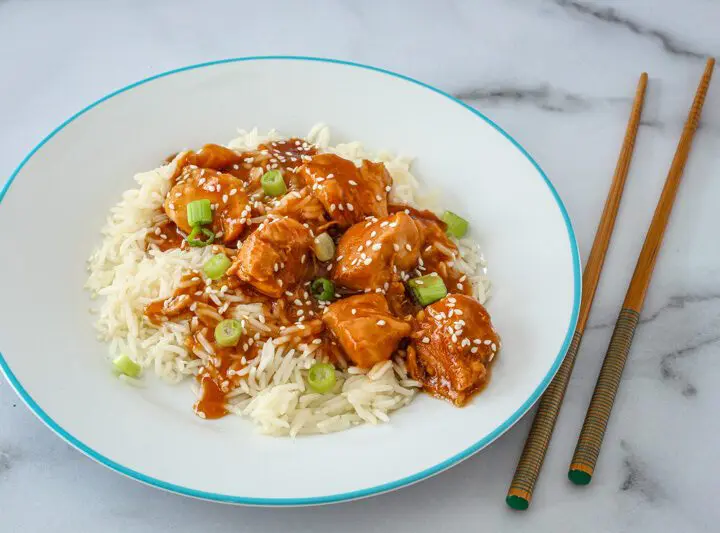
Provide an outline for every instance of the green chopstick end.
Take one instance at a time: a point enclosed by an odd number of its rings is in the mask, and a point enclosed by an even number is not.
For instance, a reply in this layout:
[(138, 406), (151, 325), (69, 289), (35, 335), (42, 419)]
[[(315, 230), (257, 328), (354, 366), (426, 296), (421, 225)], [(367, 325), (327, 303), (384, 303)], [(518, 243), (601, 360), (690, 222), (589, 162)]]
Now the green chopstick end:
[(593, 477), (586, 472), (579, 470), (568, 470), (568, 477), (570, 481), (577, 485), (588, 485)]
[(512, 495), (508, 495), (506, 498), (507, 505), (513, 509), (518, 510), (526, 510), (529, 506), (529, 501), (525, 499), (518, 496)]

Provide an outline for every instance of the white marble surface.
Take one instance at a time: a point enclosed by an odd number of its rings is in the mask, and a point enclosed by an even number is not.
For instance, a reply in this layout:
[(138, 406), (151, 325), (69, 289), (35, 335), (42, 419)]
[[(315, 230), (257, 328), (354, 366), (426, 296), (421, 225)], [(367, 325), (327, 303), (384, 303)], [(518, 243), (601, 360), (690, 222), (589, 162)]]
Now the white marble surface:
[(488, 449), (446, 473), (404, 490), (362, 501), (317, 508), (274, 510), (232, 507), (190, 500), (138, 484), (98, 466), (52, 434), (24, 407), (6, 383), (0, 379), (0, 531), (124, 531), (306, 531), (315, 533), (366, 530), (435, 531), (444, 527), (465, 530), (554, 532), (717, 531), (720, 511), (715, 503), (720, 469), (714, 451), (720, 436), (716, 407), (720, 401), (720, 256), (717, 231), (720, 221), (720, 79), (715, 81), (661, 254), (594, 481), (588, 488), (573, 487), (564, 476), (609, 335), (707, 54), (720, 55), (720, 4), (711, 0), (554, 1), (530, 0), (362, 2), (282, 2), (189, 2), (0, 0), (0, 176), (7, 177), (28, 151), (57, 124), (88, 103), (132, 81), (178, 66), (226, 57), (268, 54), (310, 55), (348, 59), (393, 69), (441, 87), (482, 110), (512, 133), (533, 154), (557, 186), (573, 219), (583, 258), (587, 256), (611, 176), (638, 74), (647, 69), (651, 78), (644, 120), (616, 231), (572, 383), (531, 509), (523, 514), (509, 510), (502, 501), (530, 422), (527, 417)]

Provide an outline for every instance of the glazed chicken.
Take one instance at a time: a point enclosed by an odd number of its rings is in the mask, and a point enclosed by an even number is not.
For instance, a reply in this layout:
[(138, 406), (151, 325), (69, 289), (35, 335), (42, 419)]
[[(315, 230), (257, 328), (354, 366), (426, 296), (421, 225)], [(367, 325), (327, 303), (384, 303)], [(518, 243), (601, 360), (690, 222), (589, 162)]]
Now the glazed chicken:
[(327, 224), (324, 207), (315, 196), (311, 193), (309, 188), (306, 187), (299, 191), (294, 191), (287, 194), (274, 206), (270, 212), (272, 215), (289, 217), (304, 223), (308, 223), (314, 229), (324, 228)]
[(464, 406), (473, 394), (481, 389), (489, 378), (489, 367), (500, 345), (500, 340), (491, 323), (489, 314), (477, 300), (461, 294), (450, 294), (444, 298), (426, 307), (421, 313), (417, 329), (413, 333), (411, 346), (408, 350), (407, 366), (410, 375), (416, 380), (422, 383), (424, 390), (436, 396), (447, 399), (457, 406)]
[(357, 367), (370, 368), (376, 363), (390, 359), (402, 339), (410, 335), (411, 327), (408, 323), (397, 319), (391, 314), (386, 300), (382, 295), (373, 293), (352, 296), (339, 300), (329, 306), (322, 319), (338, 340), (345, 353)]
[[(185, 347), (199, 358), (215, 351), (196, 376), (203, 390), (195, 410), (204, 418), (217, 418), (226, 414), (228, 391), (236, 389), (246, 377), (246, 368), (270, 342), (279, 347), (290, 346), (298, 353), (313, 353), (317, 361), (345, 369), (345, 361), (366, 370), (381, 362), (404, 357), (408, 373), (427, 392), (462, 407), (487, 384), (500, 341), (486, 310), (474, 297), (472, 261), (463, 262), (455, 237), (463, 236), (433, 213), (401, 204), (387, 204), (392, 179), (384, 164), (365, 160), (358, 166), (352, 161), (331, 153), (318, 153), (319, 147), (302, 139), (271, 140), (245, 152), (210, 143), (198, 151), (185, 151), (168, 159), (171, 188), (146, 237), (146, 247), (164, 251), (212, 245), (204, 262), (185, 274), (171, 296), (147, 303), (144, 316), (157, 327), (175, 320), (187, 320), (192, 330)], [(212, 217), (204, 216), (207, 240), (189, 238), (188, 205), (195, 200), (210, 200)], [(232, 338), (233, 329), (217, 329), (221, 323), (241, 321), (240, 337)], [(255, 317), (245, 304), (259, 304), (263, 312)], [(396, 369), (394, 378), (404, 388), (403, 373)], [(283, 183), (267, 183), (270, 177), (281, 178)], [(289, 349), (283, 357), (294, 357)]]
[(314, 194), (321, 202), (332, 219), (343, 229), (362, 221), (369, 216), (382, 217), (387, 216), (387, 193), (390, 189), (392, 179), (382, 163), (376, 163), (365, 160), (359, 168), (351, 161), (336, 155), (327, 153), (313, 156), (311, 160), (300, 167), (299, 171)]
[(414, 268), (418, 261), (422, 239), (422, 235), (415, 221), (403, 211), (395, 214), (372, 221), (355, 224), (340, 239), (337, 249), (337, 262), (332, 272), (332, 279), (337, 284), (354, 290), (377, 289), (387, 290), (392, 281), (399, 279), (399, 272)]
[(221, 170), (243, 161), (243, 154), (236, 152), (229, 148), (215, 144), (205, 144), (200, 151), (189, 153), (186, 160), (187, 164), (210, 169)]
[[(212, 227), (213, 232), (223, 241), (227, 243), (237, 240), (241, 233), (250, 211), (247, 195), (240, 180), (230, 175), (215, 171), (190, 166), (186, 166), (182, 171), (175, 186), (171, 188), (164, 202), (164, 209), (168, 217), (185, 233), (189, 233), (192, 229), (187, 219), (187, 205), (196, 200), (207, 199), (212, 203), (214, 213)], [(217, 235), (222, 230), (222, 236)]]
[(312, 243), (312, 237), (310, 231), (300, 223), (290, 218), (268, 218), (244, 241), (233, 264), (228, 271), (251, 285), (258, 291), (270, 297), (279, 298), (307, 276), (311, 263), (309, 256)]

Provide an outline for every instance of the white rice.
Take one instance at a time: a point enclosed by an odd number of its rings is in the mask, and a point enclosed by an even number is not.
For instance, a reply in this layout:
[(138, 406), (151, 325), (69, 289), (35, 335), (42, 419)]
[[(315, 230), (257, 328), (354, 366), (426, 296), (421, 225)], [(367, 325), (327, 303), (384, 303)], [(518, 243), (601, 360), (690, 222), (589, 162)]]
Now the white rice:
[[(174, 162), (154, 170), (135, 175), (138, 188), (126, 190), (120, 203), (113, 207), (102, 230), (103, 240), (88, 261), (89, 276), (86, 285), (94, 297), (101, 296), (98, 308), (92, 310), (99, 339), (108, 343), (110, 359), (124, 353), (164, 380), (173, 383), (195, 375), (212, 354), (212, 346), (200, 339), (202, 347), (189, 354), (184, 343), (190, 332), (189, 320), (176, 320), (154, 325), (144, 315), (144, 307), (152, 301), (170, 297), (179, 286), (183, 275), (199, 270), (212, 253), (211, 247), (162, 252), (154, 247), (145, 252), (145, 238), (169, 189)], [(379, 363), (367, 372), (355, 367), (336, 370), (337, 384), (331, 393), (319, 394), (306, 390), (305, 381), (308, 369), (316, 362), (314, 351), (319, 347), (309, 339), (303, 350), (289, 349), (290, 329), (282, 337), (265, 341), (259, 355), (238, 373), (248, 378), (240, 380), (240, 386), (228, 395), (228, 411), (251, 419), (262, 433), (279, 436), (340, 431), (365, 422), (375, 424), (389, 421), (389, 414), (411, 402), (420, 384), (408, 378), (403, 359)], [(306, 139), (324, 151), (335, 153), (356, 162), (366, 159), (384, 163), (393, 178), (390, 201), (425, 209), (437, 208), (438, 194), (420, 195), (418, 182), (410, 171), (411, 159), (384, 152), (370, 154), (357, 142), (330, 146), (330, 129), (320, 123), (312, 128)], [(461, 257), (455, 261), (455, 267), (468, 276), (475, 297), (483, 304), (490, 290), (484, 260), (476, 243), (466, 238), (457, 242)], [(248, 329), (266, 333), (272, 330), (264, 323), (261, 303), (241, 303), (232, 308), (235, 317), (246, 322)], [(252, 150), (260, 143), (282, 139), (274, 129), (263, 137), (255, 129), (243, 132), (227, 146), (239, 150)], [(218, 306), (224, 301), (224, 295), (216, 294), (210, 296)], [(143, 381), (127, 378), (126, 383), (141, 386)]]

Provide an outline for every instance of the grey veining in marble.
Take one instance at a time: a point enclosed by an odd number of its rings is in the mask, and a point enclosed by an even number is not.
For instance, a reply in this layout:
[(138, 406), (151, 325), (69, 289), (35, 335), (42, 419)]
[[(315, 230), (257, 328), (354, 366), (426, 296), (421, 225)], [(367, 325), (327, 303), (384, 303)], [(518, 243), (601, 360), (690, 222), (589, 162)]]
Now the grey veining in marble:
[(41, 424), (0, 378), (0, 533), (28, 532), (305, 531), (314, 533), (377, 530), (430, 532), (441, 529), (546, 532), (718, 532), (720, 509), (712, 501), (720, 474), (717, 457), (720, 366), (720, 208), (720, 78), (714, 81), (661, 252), (592, 485), (580, 489), (566, 481), (567, 466), (618, 311), (707, 55), (720, 56), (720, 3), (715, 0), (597, 0), (317, 1), (309, 11), (306, 2), (209, 0), (205, 3), (178, 1), (0, 0), (0, 176), (8, 176), (28, 151), (59, 123), (95, 99), (138, 79), (184, 65), (234, 56), (293, 54), (347, 59), (391, 69), (435, 85), (483, 111), (522, 143), (552, 179), (571, 215), (584, 260), (588, 253), (610, 181), (640, 71), (651, 75), (645, 111), (617, 227), (577, 364), (531, 509), (525, 513), (510, 512), (502, 501), (531, 420), (526, 417), (485, 451), (447, 472), (401, 491), (362, 501), (313, 509), (268, 510), (231, 507), (191, 500), (149, 488), (103, 468), (70, 447)]

